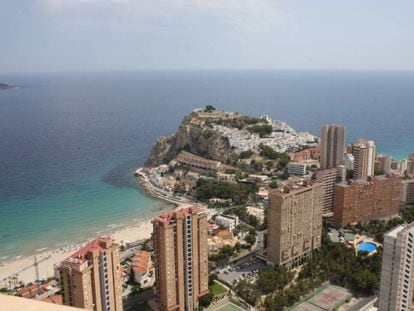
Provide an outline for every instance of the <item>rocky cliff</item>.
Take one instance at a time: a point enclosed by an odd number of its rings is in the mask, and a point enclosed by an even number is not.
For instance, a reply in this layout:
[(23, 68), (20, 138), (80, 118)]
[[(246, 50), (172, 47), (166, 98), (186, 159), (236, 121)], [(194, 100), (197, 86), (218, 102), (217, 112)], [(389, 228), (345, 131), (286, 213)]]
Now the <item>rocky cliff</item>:
[(194, 112), (184, 118), (178, 129), (177, 133), (171, 136), (161, 137), (155, 143), (144, 166), (157, 166), (161, 164), (167, 163), (174, 158), (179, 151), (184, 150), (203, 157), (224, 162), (236, 159), (237, 155), (234, 150), (230, 145), (227, 138), (220, 134), (219, 131), (208, 125), (211, 120)]
[(318, 138), (306, 132), (298, 132), (284, 122), (276, 120), (272, 121), (267, 115), (259, 118), (242, 115), (235, 112), (228, 112), (212, 109), (197, 109), (183, 119), (175, 135), (159, 138), (153, 147), (144, 166), (156, 166), (167, 163), (173, 159), (180, 151), (184, 150), (208, 159), (220, 161), (226, 163), (236, 161), (241, 153), (248, 151), (258, 155), (262, 152), (262, 145), (266, 145), (272, 148), (275, 152), (282, 153), (297, 150), (305, 146), (317, 146)]

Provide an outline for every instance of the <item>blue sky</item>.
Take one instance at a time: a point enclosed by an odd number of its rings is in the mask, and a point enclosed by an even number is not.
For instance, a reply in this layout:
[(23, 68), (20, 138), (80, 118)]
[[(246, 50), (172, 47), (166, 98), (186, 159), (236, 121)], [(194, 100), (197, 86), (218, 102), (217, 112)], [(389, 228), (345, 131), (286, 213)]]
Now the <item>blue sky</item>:
[(409, 0), (241, 0), (0, 0), (0, 73), (73, 70), (145, 70), (198, 69), (339, 69), (414, 70), (414, 1)]

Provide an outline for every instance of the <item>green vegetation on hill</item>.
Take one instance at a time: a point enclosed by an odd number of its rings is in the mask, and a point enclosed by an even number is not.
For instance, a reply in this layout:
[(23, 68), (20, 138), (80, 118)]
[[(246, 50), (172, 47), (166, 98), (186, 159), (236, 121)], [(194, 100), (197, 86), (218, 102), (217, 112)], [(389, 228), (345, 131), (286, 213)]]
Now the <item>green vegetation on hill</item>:
[(245, 159), (249, 158), (254, 155), (254, 152), (252, 150), (248, 150), (246, 151), (242, 151), (239, 155), (239, 159)]
[(281, 169), (285, 168), (290, 161), (291, 160), (288, 154), (286, 153), (281, 153), (277, 152), (272, 148), (269, 146), (262, 144), (259, 145), (261, 152), (260, 150), (260, 155), (267, 158), (272, 160), (276, 160), (278, 164), (278, 167)]
[(228, 199), (232, 199), (235, 204), (246, 204), (249, 198), (250, 194), (255, 194), (257, 191), (257, 186), (253, 184), (249, 184), (227, 183), (211, 179), (199, 179), (197, 183), (196, 194), (196, 198), (201, 201), (207, 201), (212, 198)]
[(211, 120), (210, 123), (214, 123), (218, 125), (220, 125), (231, 128), (236, 128), (240, 130), (250, 125), (254, 125), (263, 122), (261, 119), (247, 116), (239, 116), (241, 117), (234, 118)]
[(271, 125), (267, 124), (255, 124), (255, 125), (248, 128), (248, 130), (252, 133), (258, 133), (260, 137), (262, 137), (270, 135), (273, 131), (273, 129)]

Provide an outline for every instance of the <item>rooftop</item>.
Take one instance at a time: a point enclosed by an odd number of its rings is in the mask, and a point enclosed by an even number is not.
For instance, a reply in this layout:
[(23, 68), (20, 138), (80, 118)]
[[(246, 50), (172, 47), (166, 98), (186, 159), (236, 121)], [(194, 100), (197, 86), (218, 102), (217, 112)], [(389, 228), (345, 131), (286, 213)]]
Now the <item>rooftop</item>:
[(303, 191), (303, 190), (310, 189), (316, 185), (322, 185), (321, 183), (312, 181), (307, 179), (303, 179), (303, 180), (292, 182), (282, 186), (274, 190), (269, 192), (270, 195), (273, 194), (281, 196), (285, 196), (291, 194)]
[(181, 218), (187, 215), (194, 214), (198, 214), (203, 212), (204, 210), (196, 205), (192, 205), (194, 206), (187, 207), (163, 214), (158, 216), (154, 218), (153, 222), (170, 223), (168, 222), (174, 221), (179, 218)]
[(147, 273), (150, 260), (151, 253), (144, 251), (140, 251), (133, 257), (131, 266), (133, 270), (138, 272), (142, 274)]
[(106, 249), (112, 244), (112, 239), (108, 238), (99, 237), (94, 240), (70, 256), (61, 263), (63, 265), (75, 267), (79, 267), (82, 264), (88, 261), (87, 254), (94, 251), (100, 252)]
[(386, 236), (396, 238), (399, 233), (405, 230), (413, 229), (414, 227), (414, 221), (413, 223), (407, 224), (398, 225), (398, 226), (385, 233), (384, 236)]

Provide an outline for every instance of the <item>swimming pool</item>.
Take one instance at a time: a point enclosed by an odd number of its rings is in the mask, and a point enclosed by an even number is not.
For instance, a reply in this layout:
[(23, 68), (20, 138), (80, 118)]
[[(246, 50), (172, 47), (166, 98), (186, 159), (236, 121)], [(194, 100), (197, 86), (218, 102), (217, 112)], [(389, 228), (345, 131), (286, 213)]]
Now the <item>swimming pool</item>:
[(365, 251), (369, 253), (376, 251), (377, 247), (377, 245), (375, 243), (371, 242), (363, 242), (357, 246), (357, 251)]

